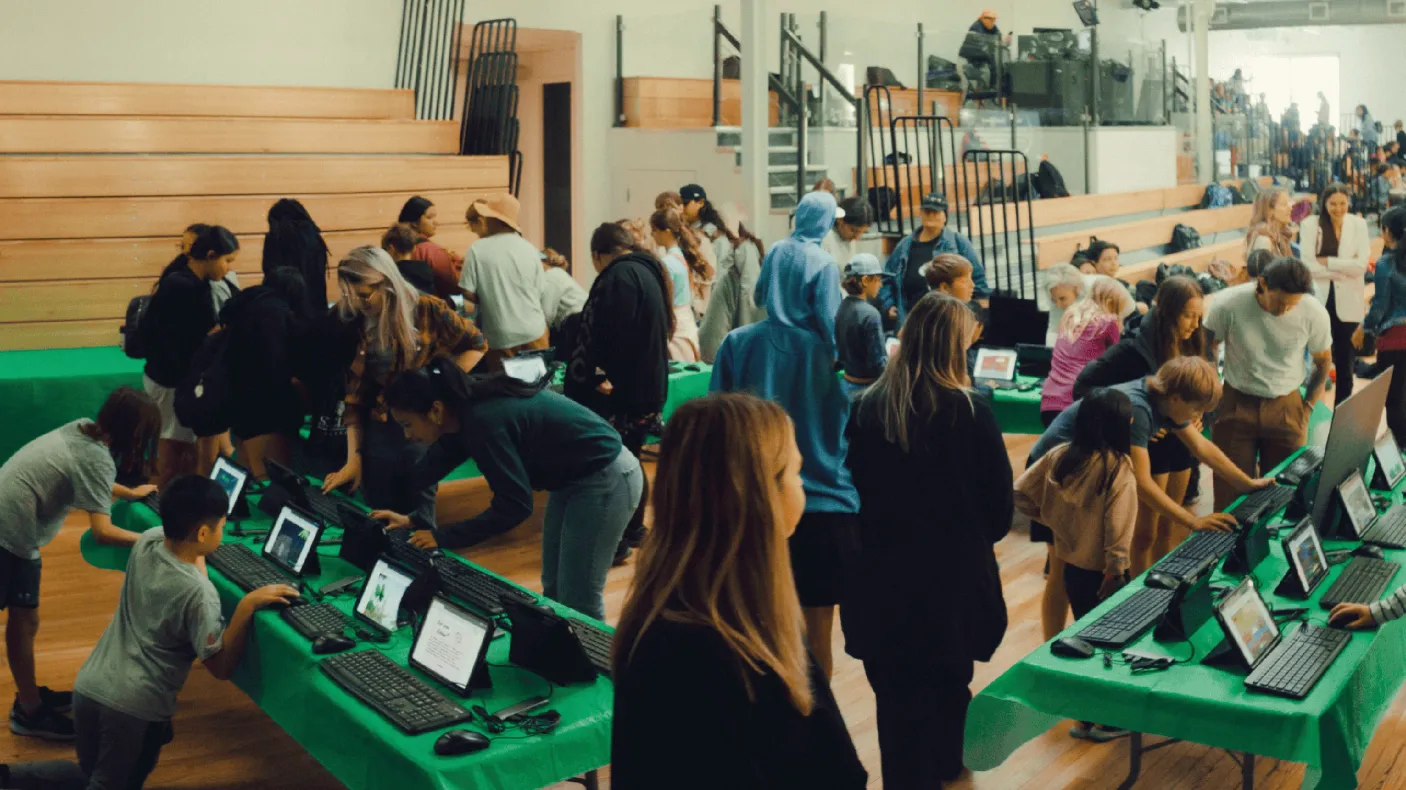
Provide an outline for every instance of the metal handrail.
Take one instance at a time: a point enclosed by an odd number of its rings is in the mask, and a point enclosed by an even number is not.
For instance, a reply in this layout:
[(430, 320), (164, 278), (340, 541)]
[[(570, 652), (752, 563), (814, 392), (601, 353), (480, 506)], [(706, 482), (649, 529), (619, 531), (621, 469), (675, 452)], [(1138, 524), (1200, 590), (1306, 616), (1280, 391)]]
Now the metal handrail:
[(815, 68), (823, 80), (831, 85), (841, 97), (852, 104), (858, 103), (858, 99), (852, 94), (851, 90), (843, 86), (840, 82), (819, 59), (806, 48), (799, 38), (791, 31), (783, 28), (782, 33), (783, 40), (787, 41), (795, 51)]

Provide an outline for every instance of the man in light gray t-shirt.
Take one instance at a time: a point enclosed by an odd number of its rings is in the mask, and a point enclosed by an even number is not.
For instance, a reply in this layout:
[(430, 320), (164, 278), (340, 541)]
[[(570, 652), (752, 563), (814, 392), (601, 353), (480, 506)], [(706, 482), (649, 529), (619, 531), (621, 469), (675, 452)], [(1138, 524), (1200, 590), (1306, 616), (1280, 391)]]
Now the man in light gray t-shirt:
[(469, 247), (460, 282), (462, 288), (476, 304), (475, 322), (487, 340), (490, 350), (502, 351), (515, 349), (541, 341), (541, 348), (546, 346), (547, 320), (542, 308), (541, 297), (543, 273), (538, 250), (515, 232), (503, 232), (479, 239)]
[[(1309, 414), (1324, 390), (1331, 364), (1331, 329), (1326, 309), (1313, 295), (1312, 275), (1300, 260), (1282, 257), (1269, 264), (1254, 282), (1228, 289), (1215, 296), (1203, 324), (1225, 348), (1224, 389), (1211, 439), (1245, 473), (1254, 479), (1265, 475), (1306, 443)], [(1215, 510), (1221, 510), (1240, 493), (1218, 477), (1215, 486)], [(1303, 395), (1299, 392), (1306, 379), (1305, 352), (1312, 356), (1313, 368)]]

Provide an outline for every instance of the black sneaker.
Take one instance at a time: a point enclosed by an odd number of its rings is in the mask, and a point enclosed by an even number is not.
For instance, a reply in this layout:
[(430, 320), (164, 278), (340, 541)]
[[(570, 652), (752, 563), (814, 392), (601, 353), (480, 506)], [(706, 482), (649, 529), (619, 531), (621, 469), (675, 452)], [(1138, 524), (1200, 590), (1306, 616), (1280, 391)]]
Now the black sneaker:
[(626, 542), (622, 541), (617, 547), (617, 551), (612, 562), (612, 567), (618, 567), (623, 566), (634, 550)]
[(55, 691), (45, 686), (39, 686), (39, 693), (41, 704), (58, 712), (66, 714), (72, 710), (73, 704), (73, 693), (69, 691)]
[(627, 528), (622, 537), (622, 543), (632, 548), (639, 548), (642, 544), (646, 535), (646, 529), (641, 525)]
[(72, 719), (43, 704), (36, 710), (28, 714), (16, 703), (12, 708), (10, 714), (10, 728), (13, 734), (34, 737), (51, 741), (73, 741), (76, 737)]

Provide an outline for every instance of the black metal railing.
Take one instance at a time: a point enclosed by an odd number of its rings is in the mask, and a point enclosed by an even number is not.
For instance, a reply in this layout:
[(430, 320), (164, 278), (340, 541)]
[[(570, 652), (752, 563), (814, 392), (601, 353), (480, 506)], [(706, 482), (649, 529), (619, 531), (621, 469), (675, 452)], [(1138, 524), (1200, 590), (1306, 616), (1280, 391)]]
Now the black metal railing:
[(985, 266), (988, 281), (993, 290), (1015, 294), (1024, 299), (1034, 299), (1038, 273), (1033, 230), (1033, 202), (1035, 191), (1027, 157), (1023, 152), (1012, 150), (967, 150), (963, 157), (960, 174), (967, 232)]
[(453, 118), (455, 113), (456, 86), (459, 78), (459, 51), (462, 35), (462, 20), (465, 0), (403, 0), (395, 83), (396, 88), (414, 90), (416, 117), (420, 119), (447, 120)]
[(460, 153), (466, 155), (509, 155), (509, 188), (514, 195), (519, 192), (522, 154), (517, 148), (519, 132), (517, 113), (520, 95), (516, 80), (518, 64), (516, 49), (517, 23), (512, 19), (496, 19), (476, 23), (472, 32), (468, 64), (468, 76), (464, 88), (464, 114), (461, 126)]
[[(797, 201), (801, 199), (807, 189), (805, 175), (808, 158), (808, 131), (809, 115), (813, 112), (821, 112), (822, 105), (819, 100), (827, 86), (855, 110), (858, 133), (856, 140), (856, 173), (862, 175), (866, 170), (864, 135), (869, 124), (864, 102), (855, 96), (851, 88), (842, 84), (817, 55), (807, 49), (798, 33), (796, 14), (783, 14), (780, 34), (781, 50), (781, 66), (780, 79), (785, 90), (790, 93), (797, 108), (796, 118), (798, 162)], [(816, 103), (812, 106), (805, 71), (806, 64), (812, 68), (820, 81)], [(854, 180), (854, 194), (864, 196), (866, 189), (866, 178), (860, 177)]]

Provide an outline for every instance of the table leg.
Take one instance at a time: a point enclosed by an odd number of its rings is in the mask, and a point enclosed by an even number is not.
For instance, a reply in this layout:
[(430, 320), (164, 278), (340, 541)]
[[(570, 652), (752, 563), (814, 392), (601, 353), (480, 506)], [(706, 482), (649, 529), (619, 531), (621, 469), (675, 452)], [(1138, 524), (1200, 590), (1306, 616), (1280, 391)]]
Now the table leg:
[(566, 781), (573, 783), (581, 784), (587, 790), (599, 790), (598, 769), (594, 769), (587, 772), (582, 776), (572, 778)]
[(1123, 783), (1119, 785), (1118, 790), (1131, 790), (1139, 777), (1140, 773), (1143, 748), (1143, 734), (1135, 731), (1129, 735), (1129, 773)]
[(1255, 755), (1247, 752), (1243, 756), (1241, 763), (1242, 771), (1242, 786), (1243, 790), (1253, 790), (1254, 782), (1254, 777)]

